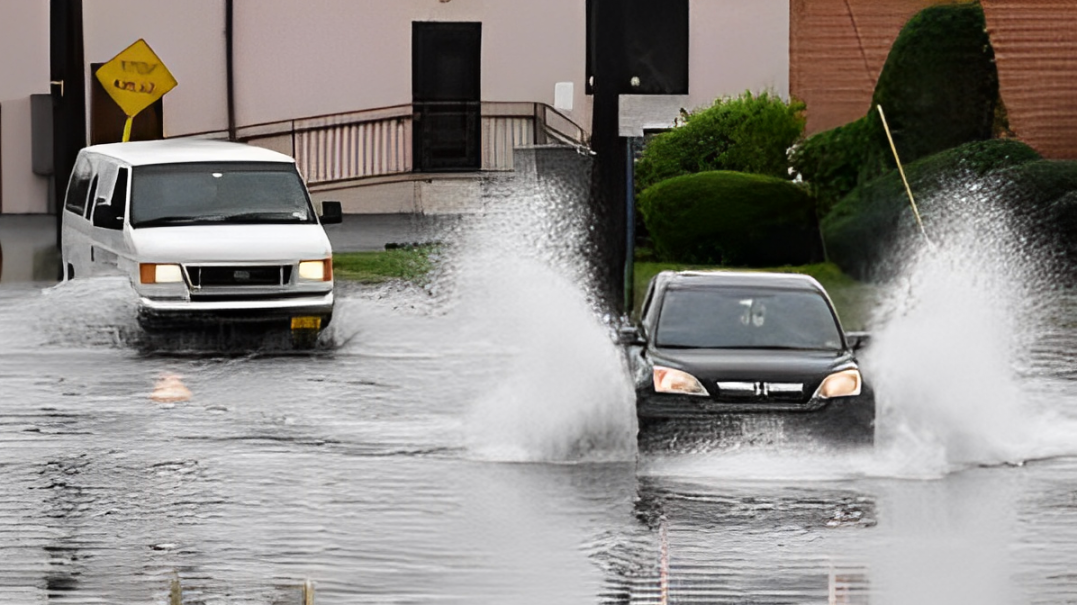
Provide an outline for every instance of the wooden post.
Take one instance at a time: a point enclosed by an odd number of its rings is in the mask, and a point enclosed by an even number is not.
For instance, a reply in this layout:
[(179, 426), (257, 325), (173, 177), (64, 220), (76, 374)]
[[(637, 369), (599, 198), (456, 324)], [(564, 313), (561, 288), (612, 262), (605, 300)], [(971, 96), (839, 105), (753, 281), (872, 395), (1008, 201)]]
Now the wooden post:
[(182, 590), (179, 578), (172, 578), (170, 589), (169, 605), (182, 605)]

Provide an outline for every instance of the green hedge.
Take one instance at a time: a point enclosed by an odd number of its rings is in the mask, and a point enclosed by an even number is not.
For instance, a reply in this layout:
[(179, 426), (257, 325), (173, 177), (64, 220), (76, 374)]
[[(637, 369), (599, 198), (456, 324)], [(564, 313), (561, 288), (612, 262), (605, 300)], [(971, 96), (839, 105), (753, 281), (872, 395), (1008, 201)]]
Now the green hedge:
[(893, 44), (874, 91), (871, 107), (882, 104), (902, 161), (908, 163), (967, 142), (991, 139), (995, 130), (996, 105), (999, 99), (998, 75), (982, 7), (977, 3), (928, 7), (909, 20)]
[(711, 171), (669, 179), (649, 188), (640, 195), (639, 207), (654, 244), (657, 256), (661, 261), (735, 266), (767, 266), (787, 264), (806, 264), (821, 261), (822, 251), (812, 198), (800, 187), (780, 178), (729, 171)]
[(795, 101), (790, 103), (765, 92), (758, 95), (747, 92), (739, 97), (719, 99), (710, 107), (687, 114), (683, 125), (655, 136), (648, 141), (634, 169), (637, 194), (662, 180), (693, 173), (716, 170), (740, 171), (789, 178), (789, 162), (786, 151), (802, 136), (804, 127), (803, 104)]
[(883, 107), (902, 161), (906, 164), (964, 143), (990, 139), (997, 132), (1005, 131), (1004, 112), (999, 99), (998, 79), (993, 50), (986, 32), (983, 11), (978, 3), (934, 6), (924, 9), (908, 21), (891, 48), (873, 94), (871, 107), (864, 117), (841, 127), (812, 136), (797, 147), (792, 158), (793, 168), (815, 188), (822, 215), (857, 186), (877, 177), (896, 167), (876, 106)]
[[(903, 183), (896, 169), (881, 177), (857, 187), (838, 203), (822, 221), (821, 226), (829, 258), (849, 274), (858, 279), (884, 278), (891, 267), (887, 264), (899, 241), (918, 230)], [(906, 172), (924, 222), (929, 224), (947, 211), (963, 210), (953, 205), (958, 203), (974, 204), (987, 201), (991, 196), (944, 199), (938, 194), (959, 180), (981, 180), (987, 188), (1005, 187), (1006, 191), (1024, 188), (1032, 192), (1039, 177), (1026, 171), (1036, 172), (1040, 156), (1028, 146), (1015, 140), (996, 139), (970, 143), (927, 157), (906, 166)], [(1068, 173), (1062, 180), (1043, 181), (1042, 187), (1065, 192), (1070, 185)], [(1030, 194), (1034, 198), (1051, 197), (1053, 194)]]

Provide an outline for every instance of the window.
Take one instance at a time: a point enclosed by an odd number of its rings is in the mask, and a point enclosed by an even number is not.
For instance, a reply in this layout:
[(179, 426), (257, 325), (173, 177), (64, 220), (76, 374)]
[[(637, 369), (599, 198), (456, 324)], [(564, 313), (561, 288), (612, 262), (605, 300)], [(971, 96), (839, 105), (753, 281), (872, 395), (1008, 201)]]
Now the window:
[(130, 214), (130, 223), (133, 228), (185, 224), (262, 224), (317, 223), (317, 218), (298, 173), (293, 165), (282, 163), (227, 162), (213, 163), (164, 164), (135, 167), (132, 172)]
[(836, 319), (823, 296), (813, 291), (748, 288), (679, 288), (668, 290), (664, 298), (658, 322), (656, 345), (679, 348), (721, 348), (806, 349), (839, 350), (842, 342)]
[(85, 156), (81, 156), (78, 160), (74, 168), (70, 177), (65, 199), (66, 210), (82, 216), (85, 214), (87, 195), (89, 190), (91, 169), (90, 163)]

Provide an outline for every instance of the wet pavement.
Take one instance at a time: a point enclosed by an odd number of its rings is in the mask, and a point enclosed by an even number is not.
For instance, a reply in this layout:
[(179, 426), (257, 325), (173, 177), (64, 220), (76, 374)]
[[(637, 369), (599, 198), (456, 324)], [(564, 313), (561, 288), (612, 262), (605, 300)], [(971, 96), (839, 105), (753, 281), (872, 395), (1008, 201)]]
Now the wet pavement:
[[(268, 348), (222, 354), (214, 341), (190, 341), (165, 352), (143, 340), (121, 301), (122, 283), (105, 281), (56, 287), (4, 286), (0, 294), (0, 603), (166, 603), (177, 579), (184, 603), (300, 603), (299, 586), (313, 580), (317, 603), (1053, 603), (1077, 600), (1077, 459), (1060, 450), (1021, 465), (939, 465), (930, 446), (894, 436), (873, 452), (833, 454), (821, 449), (709, 451), (705, 446), (635, 451), (631, 408), (615, 377), (597, 376), (613, 346), (575, 326), (569, 331), (586, 354), (564, 366), (533, 367), (553, 355), (541, 335), (550, 325), (500, 336), (507, 323), (483, 310), (483, 322), (417, 287), (341, 287), (341, 309), (321, 349), (304, 354)], [(1036, 406), (1052, 409), (1055, 427), (1074, 437), (1071, 407), (1077, 385), (1068, 369), (1074, 336), (1062, 329), (1043, 341), (1021, 381)], [(176, 375), (191, 392), (189, 401), (158, 402), (151, 397), (160, 378)]]

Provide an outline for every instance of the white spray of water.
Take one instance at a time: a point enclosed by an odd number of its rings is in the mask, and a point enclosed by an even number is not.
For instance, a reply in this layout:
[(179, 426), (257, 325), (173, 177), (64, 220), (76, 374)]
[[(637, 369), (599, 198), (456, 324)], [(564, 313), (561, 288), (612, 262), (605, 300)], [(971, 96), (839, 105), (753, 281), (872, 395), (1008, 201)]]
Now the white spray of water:
[[(890, 475), (935, 475), (972, 464), (1018, 463), (1056, 448), (1050, 435), (1059, 435), (1058, 425), (1030, 404), (1026, 379), (1016, 371), (1037, 325), (1037, 313), (1046, 294), (1039, 286), (1050, 276), (1042, 275), (1004, 211), (993, 208), (991, 200), (980, 199), (962, 206), (978, 208), (975, 212), (955, 213), (949, 224), (935, 223), (931, 232), (934, 245), (918, 245), (878, 311), (868, 363), (879, 404), (877, 472)], [(947, 195), (975, 195), (958, 186)]]
[(558, 461), (562, 462), (628, 460), (636, 457), (634, 394), (620, 350), (611, 340), (609, 327), (603, 322), (590, 291), (586, 249), (588, 223), (580, 179), (558, 178), (547, 180), (523, 177), (508, 184), (484, 214), (466, 217), (460, 228), (450, 236), (439, 282), (451, 309), (439, 322), (451, 328), (453, 342), (458, 343), (455, 363), (471, 365), (458, 372), (470, 383), (457, 385), (467, 396), (466, 430), (469, 450), (480, 458), (510, 461)]

